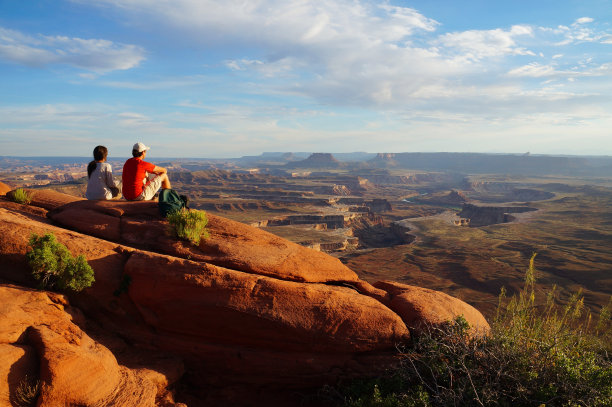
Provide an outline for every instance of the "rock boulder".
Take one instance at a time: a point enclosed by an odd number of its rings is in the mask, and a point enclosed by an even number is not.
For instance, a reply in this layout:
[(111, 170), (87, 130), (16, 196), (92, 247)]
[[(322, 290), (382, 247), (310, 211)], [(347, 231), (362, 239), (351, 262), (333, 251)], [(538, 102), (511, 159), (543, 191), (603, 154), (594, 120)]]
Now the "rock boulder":
[(13, 189), (8, 185), (2, 182), (0, 182), (0, 196), (5, 195), (10, 191)]
[(349, 288), (287, 281), (245, 273), (208, 264), (149, 253), (134, 252), (126, 263), (126, 272), (131, 278), (129, 296), (140, 309), (146, 321), (158, 330), (193, 336), (200, 340), (219, 344), (269, 348), (277, 350), (336, 352), (352, 353), (392, 348), (397, 343), (408, 339), (409, 334), (402, 320), (393, 312), (376, 300)]
[[(28, 238), (33, 233), (52, 232), (74, 255), (83, 254), (94, 270), (96, 281), (93, 286), (77, 294), (70, 294), (71, 301), (106, 328), (141, 346), (172, 353), (185, 358), (191, 371), (202, 375), (208, 383), (223, 377), (227, 381), (242, 381), (257, 385), (285, 383), (294, 386), (308, 384), (319, 385), (352, 372), (368, 372), (374, 368), (363, 361), (378, 358), (381, 369), (395, 361), (389, 354), (397, 343), (409, 339), (409, 332), (400, 318), (374, 297), (384, 297), (385, 292), (358, 280), (354, 284), (343, 287), (332, 284), (293, 281), (236, 270), (201, 261), (194, 261), (133, 248), (40, 222), (0, 207), (0, 267), (6, 265), (0, 275), (8, 272), (26, 275), (28, 270), (24, 260)], [(124, 276), (130, 277), (127, 294), (112, 295), (122, 284)], [(214, 376), (206, 375), (212, 368)], [(369, 294), (363, 296), (358, 289)]]
[(457, 316), (463, 316), (469, 324), (473, 334), (485, 334), (490, 331), (490, 327), (483, 315), (476, 309), (470, 305), (456, 298), (439, 291), (388, 281), (376, 282), (373, 286), (387, 291), (390, 295), (389, 307), (398, 314), (410, 329), (417, 332), (429, 325), (439, 325), (449, 321), (453, 321)]
[(257, 228), (217, 216), (208, 214), (208, 228), (210, 237), (202, 240), (198, 248), (187, 242), (179, 241), (171, 236), (168, 222), (158, 214), (157, 202), (95, 201), (78, 201), (54, 209), (49, 212), (49, 217), (60, 225), (80, 232), (142, 249), (213, 264), (235, 270), (293, 281), (310, 282), (359, 282), (358, 276), (338, 260), (323, 253), (312, 250), (286, 240)]
[[(49, 210), (72, 202), (84, 200), (84, 199), (49, 189), (24, 189), (28, 193), (32, 200), (30, 205), (42, 208)], [(14, 190), (6, 194), (8, 195), (13, 194)]]
[(86, 406), (103, 405), (126, 406), (155, 406), (156, 385), (127, 368), (119, 365), (111, 352), (85, 334), (72, 320), (72, 315), (64, 310), (69, 307), (66, 300), (61, 296), (0, 283), (0, 352), (3, 356), (0, 372), (0, 399), (6, 401), (7, 396), (13, 401), (19, 384), (28, 382), (39, 383), (40, 391), (38, 405), (51, 406), (81, 405)]

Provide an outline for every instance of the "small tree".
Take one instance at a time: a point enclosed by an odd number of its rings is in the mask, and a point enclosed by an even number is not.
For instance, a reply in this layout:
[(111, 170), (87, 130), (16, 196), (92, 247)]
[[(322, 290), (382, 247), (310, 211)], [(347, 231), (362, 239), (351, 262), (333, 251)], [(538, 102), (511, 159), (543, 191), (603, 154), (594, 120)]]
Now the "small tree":
[(48, 233), (43, 236), (32, 234), (29, 241), (30, 250), (26, 253), (26, 258), (31, 268), (33, 277), (40, 282), (41, 288), (54, 288), (60, 290), (64, 290), (68, 289), (77, 292), (92, 285), (95, 280), (93, 271), (82, 254), (74, 259), (68, 249), (62, 244), (58, 242), (52, 233)]
[(174, 234), (179, 238), (191, 241), (194, 245), (199, 245), (201, 238), (207, 238), (209, 235), (206, 228), (208, 221), (205, 211), (183, 209), (182, 210), (169, 213), (167, 217), (168, 221), (172, 227)]

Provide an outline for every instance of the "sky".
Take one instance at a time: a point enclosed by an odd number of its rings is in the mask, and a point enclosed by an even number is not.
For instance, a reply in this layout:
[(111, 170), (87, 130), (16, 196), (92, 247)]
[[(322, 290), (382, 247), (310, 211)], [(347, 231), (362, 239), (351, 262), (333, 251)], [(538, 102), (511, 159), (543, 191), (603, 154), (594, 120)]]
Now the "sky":
[(137, 140), (152, 147), (148, 157), (238, 157), (272, 151), (315, 152), (467, 152), (612, 155), (612, 0), (417, 0), (413, 1), (335, 0), (0, 0), (0, 156), (88, 156), (98, 143), (108, 147), (110, 156), (128, 156)]

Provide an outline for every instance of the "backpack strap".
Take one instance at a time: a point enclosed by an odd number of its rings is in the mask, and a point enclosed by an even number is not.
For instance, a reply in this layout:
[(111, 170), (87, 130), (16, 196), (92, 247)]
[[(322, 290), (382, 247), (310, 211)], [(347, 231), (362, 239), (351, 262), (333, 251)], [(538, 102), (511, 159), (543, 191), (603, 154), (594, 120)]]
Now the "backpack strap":
[(190, 209), (188, 205), (189, 203), (189, 198), (185, 195), (179, 195), (180, 198), (183, 202), (185, 208), (189, 210)]

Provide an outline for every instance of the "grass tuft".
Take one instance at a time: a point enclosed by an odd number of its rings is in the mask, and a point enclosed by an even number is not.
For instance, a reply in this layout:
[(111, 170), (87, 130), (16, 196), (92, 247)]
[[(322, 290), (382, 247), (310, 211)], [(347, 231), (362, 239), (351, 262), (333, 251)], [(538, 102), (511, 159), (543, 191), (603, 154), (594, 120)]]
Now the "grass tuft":
[(24, 189), (22, 188), (18, 188), (11, 194), (12, 196), (13, 201), (22, 204), (30, 204), (32, 200), (32, 198), (28, 192)]
[(207, 238), (209, 235), (207, 229), (208, 220), (205, 211), (183, 209), (183, 210), (172, 212), (167, 216), (168, 221), (172, 227), (172, 230), (175, 236), (189, 241), (198, 246), (202, 238)]
[(12, 404), (19, 407), (31, 407), (35, 405), (39, 395), (40, 391), (40, 381), (31, 379), (26, 375), (23, 380), (19, 383), (11, 400)]

